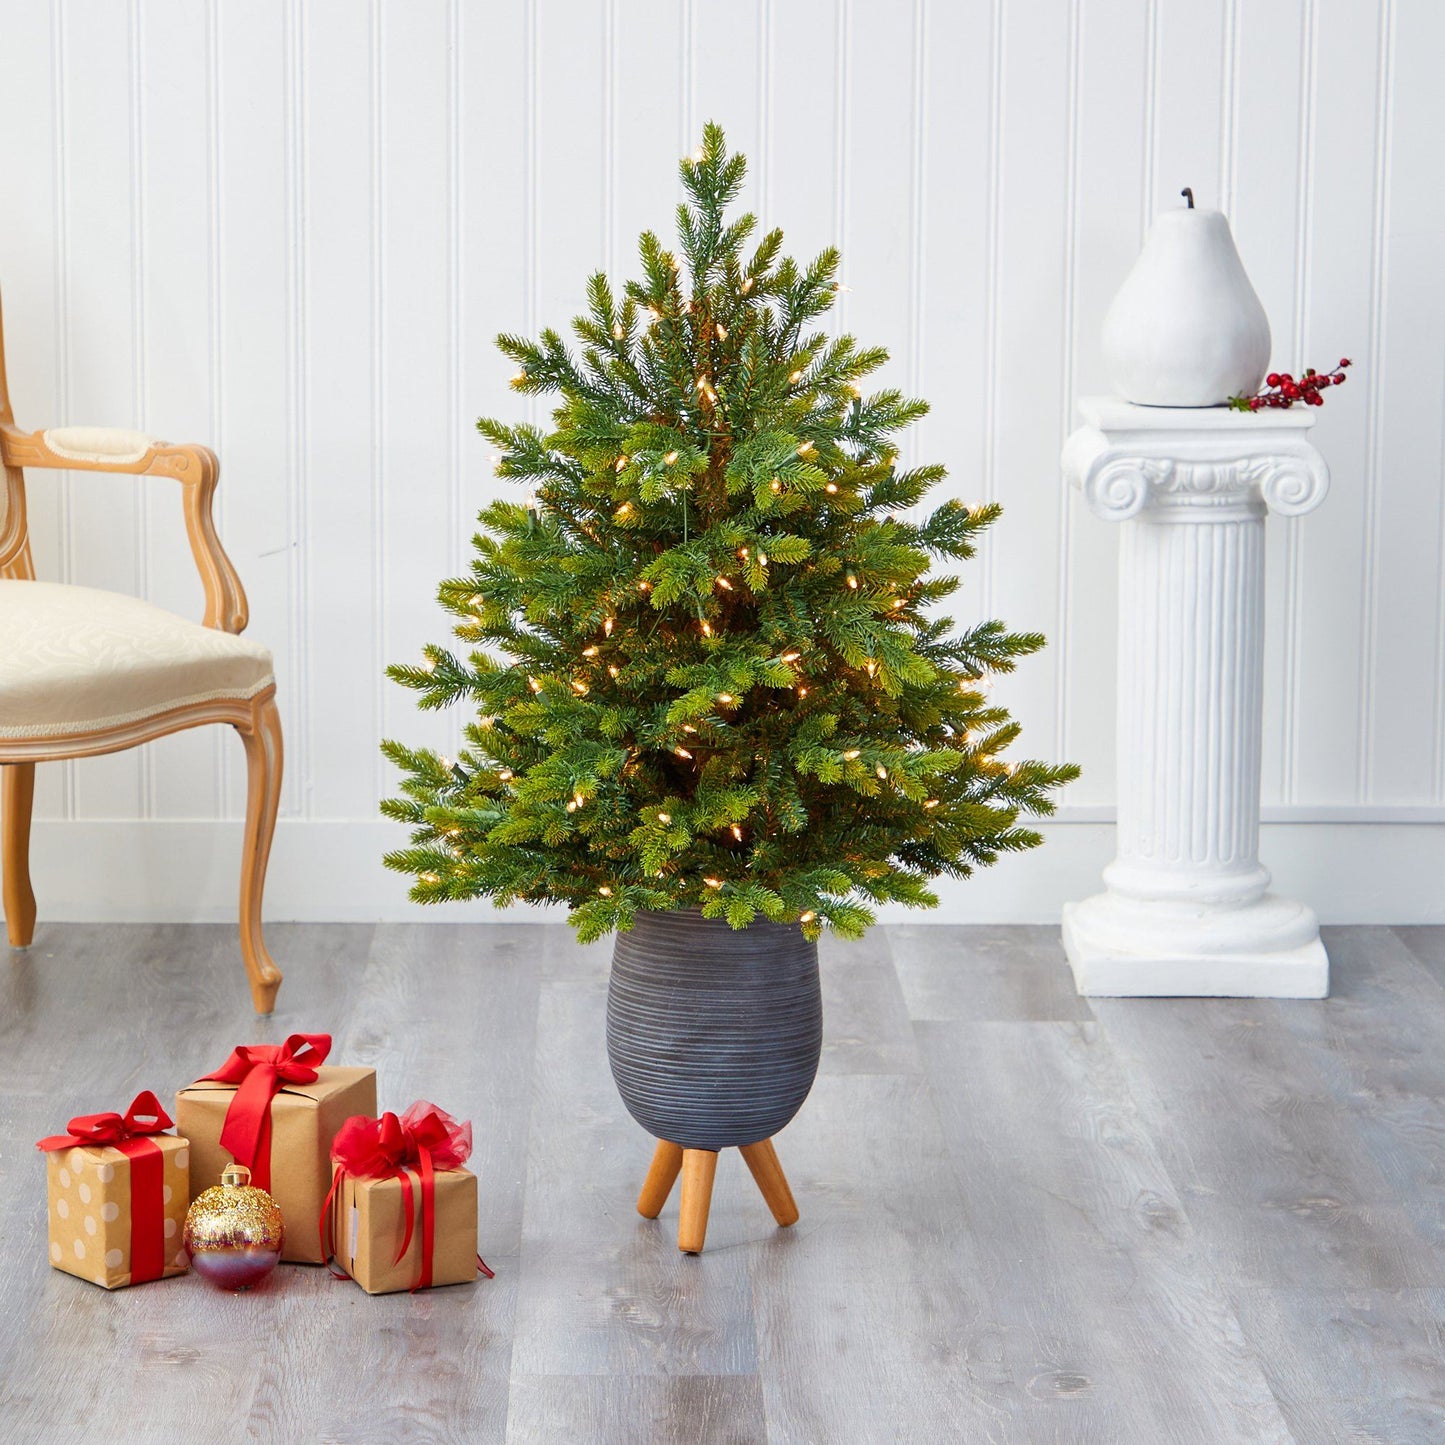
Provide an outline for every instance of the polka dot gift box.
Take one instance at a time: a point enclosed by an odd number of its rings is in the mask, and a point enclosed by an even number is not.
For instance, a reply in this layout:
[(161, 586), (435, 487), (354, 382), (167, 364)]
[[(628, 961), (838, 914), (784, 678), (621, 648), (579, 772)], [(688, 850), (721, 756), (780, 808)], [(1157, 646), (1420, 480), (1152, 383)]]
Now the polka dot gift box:
[(49, 1258), (54, 1267), (112, 1290), (178, 1274), (187, 1268), (181, 1233), (189, 1202), (189, 1141), (164, 1131), (173, 1123), (150, 1090), (136, 1096), (126, 1114), (106, 1113), (72, 1118), (67, 1133), (40, 1140), (36, 1146), (47, 1153)]

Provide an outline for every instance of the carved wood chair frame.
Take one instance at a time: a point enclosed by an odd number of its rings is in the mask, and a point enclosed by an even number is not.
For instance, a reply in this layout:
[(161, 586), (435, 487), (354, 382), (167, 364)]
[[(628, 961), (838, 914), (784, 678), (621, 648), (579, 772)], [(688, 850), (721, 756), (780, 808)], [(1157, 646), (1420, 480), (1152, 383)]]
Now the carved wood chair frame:
[[(28, 869), (35, 763), (104, 754), (130, 748), (181, 730), (218, 722), (236, 728), (244, 743), (249, 776), (240, 887), (240, 943), (255, 1009), (270, 1014), (283, 976), (266, 949), (261, 926), (262, 894), (279, 802), (283, 763), (282, 733), (273, 684), (249, 699), (211, 700), (183, 705), (127, 723), (82, 732), (0, 740), (0, 852), (3, 856), (3, 898), (9, 944), (18, 948), (31, 944), (37, 909)], [(240, 580), (215, 531), (211, 504), (219, 477), (219, 459), (207, 447), (153, 441), (137, 459), (82, 459), (52, 450), (44, 432), (25, 433), (16, 427), (6, 384), (2, 321), (0, 317), (0, 461), (3, 465), (4, 508), (0, 508), (0, 578), (31, 580), (35, 577), (27, 527), (24, 468), (46, 468), (168, 478), (179, 483), (187, 537), (205, 592), (204, 626), (238, 635), (246, 626), (249, 610)]]

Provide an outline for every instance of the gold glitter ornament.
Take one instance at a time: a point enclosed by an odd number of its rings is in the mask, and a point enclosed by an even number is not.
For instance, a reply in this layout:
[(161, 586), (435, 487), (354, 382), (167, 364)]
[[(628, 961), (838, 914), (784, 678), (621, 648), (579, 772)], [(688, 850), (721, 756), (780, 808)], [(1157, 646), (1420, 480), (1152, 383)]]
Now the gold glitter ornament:
[(280, 1258), (284, 1229), (282, 1213), (269, 1193), (249, 1184), (250, 1171), (243, 1165), (229, 1164), (223, 1171), (221, 1185), (206, 1189), (190, 1205), (182, 1237), (193, 1269), (218, 1288), (241, 1290), (257, 1284), (269, 1274)]

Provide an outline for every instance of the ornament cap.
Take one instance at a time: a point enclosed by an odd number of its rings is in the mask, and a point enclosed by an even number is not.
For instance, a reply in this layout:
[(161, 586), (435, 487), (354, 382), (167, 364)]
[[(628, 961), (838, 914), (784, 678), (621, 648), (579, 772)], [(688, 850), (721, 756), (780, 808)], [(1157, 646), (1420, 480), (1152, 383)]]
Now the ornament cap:
[(221, 1176), (221, 1184), (226, 1187), (249, 1186), (251, 1178), (251, 1170), (246, 1166), (234, 1162), (227, 1165), (223, 1170)]

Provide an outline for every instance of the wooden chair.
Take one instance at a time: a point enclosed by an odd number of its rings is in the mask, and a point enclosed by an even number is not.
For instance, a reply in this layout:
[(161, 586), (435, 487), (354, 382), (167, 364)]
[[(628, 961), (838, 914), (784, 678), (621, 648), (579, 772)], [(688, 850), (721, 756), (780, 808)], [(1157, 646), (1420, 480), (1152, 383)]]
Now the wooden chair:
[[(17, 948), (31, 943), (36, 914), (28, 860), (35, 763), (114, 752), (201, 724), (222, 723), (235, 727), (244, 741), (248, 770), (248, 792), (240, 891), (240, 941), (255, 1009), (271, 1013), (282, 976), (266, 950), (261, 929), (262, 892), (279, 800), (284, 755), (270, 651), (239, 637), (249, 617), (242, 585), (213, 528), (212, 501), (220, 469), (215, 453), (202, 446), (174, 445), (138, 432), (76, 427), (26, 433), (15, 426), (5, 379), (3, 328), (0, 324), (0, 597), (0, 851), (3, 855), (3, 901), (9, 942)], [(28, 537), (23, 469), (40, 467), (163, 477), (179, 483), (186, 531), (204, 589), (205, 612), (202, 626), (120, 593), (36, 581)]]

